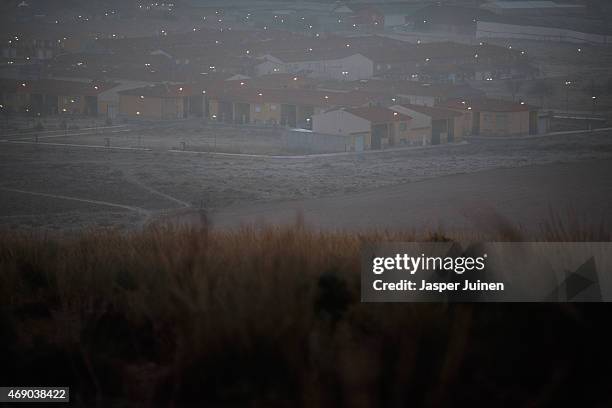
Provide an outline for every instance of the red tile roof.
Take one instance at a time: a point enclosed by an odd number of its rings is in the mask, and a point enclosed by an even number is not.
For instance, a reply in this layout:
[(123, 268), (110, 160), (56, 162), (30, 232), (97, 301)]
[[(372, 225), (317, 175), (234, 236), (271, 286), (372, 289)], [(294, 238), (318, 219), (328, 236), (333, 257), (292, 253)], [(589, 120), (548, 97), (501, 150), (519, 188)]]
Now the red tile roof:
[(339, 92), (303, 89), (258, 89), (246, 87), (243, 89), (226, 89), (214, 92), (212, 97), (221, 100), (234, 102), (255, 103), (277, 103), (306, 106), (329, 107), (347, 106), (352, 107), (362, 106), (372, 102), (376, 102), (386, 97), (385, 95), (378, 94), (370, 92), (359, 92), (355, 91), (345, 92)]
[(336, 83), (331, 85), (344, 89), (352, 89), (366, 91), (371, 91), (384, 92), (394, 95), (408, 95), (427, 96), (443, 98), (451, 98), (461, 96), (465, 97), (483, 94), (484, 93), (468, 85), (438, 84), (433, 84), (411, 81), (400, 81), (371, 79), (369, 80), (363, 80), (348, 82)]
[(192, 86), (184, 84), (163, 84), (161, 85), (157, 85), (138, 88), (121, 91), (118, 93), (121, 95), (142, 96), (146, 97), (167, 98), (176, 98), (189, 96), (193, 95), (194, 90)]
[(117, 83), (100, 81), (84, 82), (60, 80), (48, 79), (40, 80), (3, 80), (0, 87), (7, 92), (20, 92), (34, 94), (61, 95), (64, 96), (95, 96), (118, 85)]
[(435, 120), (440, 119), (447, 119), (460, 116), (463, 114), (455, 110), (437, 107), (433, 107), (417, 105), (409, 104), (401, 104), (400, 106), (405, 108), (425, 115)]
[(359, 53), (347, 47), (339, 49), (317, 48), (306, 49), (298, 51), (272, 52), (269, 54), (285, 63), (298, 62), (311, 61), (334, 60), (342, 59)]
[(345, 109), (346, 111), (356, 116), (360, 117), (369, 121), (373, 123), (386, 123), (396, 121), (408, 121), (412, 119), (410, 116), (395, 112), (390, 109), (378, 107), (364, 107), (360, 108)]
[(440, 104), (440, 106), (458, 110), (471, 110), (481, 112), (515, 112), (537, 110), (537, 107), (523, 103), (487, 98), (480, 98), (476, 99), (452, 99)]

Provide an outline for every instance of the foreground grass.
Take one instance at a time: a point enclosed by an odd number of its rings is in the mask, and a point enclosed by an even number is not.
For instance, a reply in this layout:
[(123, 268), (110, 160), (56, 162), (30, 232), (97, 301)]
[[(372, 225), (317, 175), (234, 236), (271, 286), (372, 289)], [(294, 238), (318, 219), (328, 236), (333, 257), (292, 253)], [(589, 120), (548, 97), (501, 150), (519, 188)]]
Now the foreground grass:
[[(612, 399), (606, 387), (612, 375), (597, 370), (610, 367), (607, 305), (520, 305), (360, 304), (359, 299), (359, 250), (365, 241), (443, 240), (466, 237), (405, 233), (326, 233), (309, 230), (298, 223), (292, 227), (223, 231), (158, 227), (127, 234), (114, 231), (93, 231), (66, 238), (0, 234), (0, 347), (2, 351), (1, 385), (69, 385), (74, 404), (85, 406), (449, 406), (542, 406), (568, 404), (609, 406)], [(605, 229), (584, 229), (554, 221), (543, 228), (540, 240), (608, 240)], [(515, 228), (499, 223), (497, 235), (486, 239), (517, 240), (524, 238)]]

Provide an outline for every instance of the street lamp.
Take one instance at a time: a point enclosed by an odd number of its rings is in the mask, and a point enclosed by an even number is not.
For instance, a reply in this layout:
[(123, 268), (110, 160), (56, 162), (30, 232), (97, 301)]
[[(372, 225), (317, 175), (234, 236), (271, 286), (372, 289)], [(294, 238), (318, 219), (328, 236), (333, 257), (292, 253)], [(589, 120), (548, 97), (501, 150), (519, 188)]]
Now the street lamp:
[(596, 96), (593, 96), (591, 97), (592, 101), (592, 114), (595, 115), (596, 106), (596, 102), (597, 98)]
[(569, 89), (572, 83), (571, 81), (565, 81), (566, 99), (566, 113), (569, 113)]

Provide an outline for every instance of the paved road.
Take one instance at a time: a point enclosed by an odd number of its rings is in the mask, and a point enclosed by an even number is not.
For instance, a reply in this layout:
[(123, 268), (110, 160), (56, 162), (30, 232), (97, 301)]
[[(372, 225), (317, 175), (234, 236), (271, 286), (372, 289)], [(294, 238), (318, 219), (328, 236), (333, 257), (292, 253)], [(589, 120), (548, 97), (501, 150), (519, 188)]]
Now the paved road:
[(555, 164), (508, 169), (501, 169), (469, 174), (455, 175), (352, 194), (334, 197), (230, 207), (212, 214), (213, 224), (218, 227), (236, 227), (242, 224), (259, 223), (283, 224), (293, 222), (300, 211), (309, 225), (319, 228), (344, 229), (358, 229), (385, 228), (389, 229), (432, 228), (485, 231), (495, 225), (494, 218), (500, 216), (529, 230), (535, 230), (544, 221), (550, 219), (551, 210), (565, 216), (573, 211), (588, 222), (599, 223), (603, 219), (612, 220), (612, 159), (561, 164)]

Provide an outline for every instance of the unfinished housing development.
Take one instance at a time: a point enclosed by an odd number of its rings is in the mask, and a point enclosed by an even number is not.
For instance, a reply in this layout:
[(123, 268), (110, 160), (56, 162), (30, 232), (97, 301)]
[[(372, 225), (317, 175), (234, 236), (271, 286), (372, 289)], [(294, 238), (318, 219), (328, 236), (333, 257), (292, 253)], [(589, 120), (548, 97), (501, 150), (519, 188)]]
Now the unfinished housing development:
[(396, 146), (404, 146), (410, 144), (423, 144), (423, 140), (411, 134), (410, 128), (411, 117), (387, 108), (375, 107), (363, 107), (361, 108), (338, 109), (325, 112), (313, 116), (313, 130), (318, 133), (347, 135), (352, 137), (351, 150), (357, 151), (386, 148)]
[(484, 99), (454, 100), (450, 100), (444, 103), (443, 106), (463, 113), (467, 112), (471, 112), (470, 129), (470, 134), (477, 136), (481, 135), (486, 136), (505, 136), (534, 135), (539, 133), (539, 123), (538, 108), (527, 104), (523, 102), (513, 102), (490, 99), (482, 98)]

